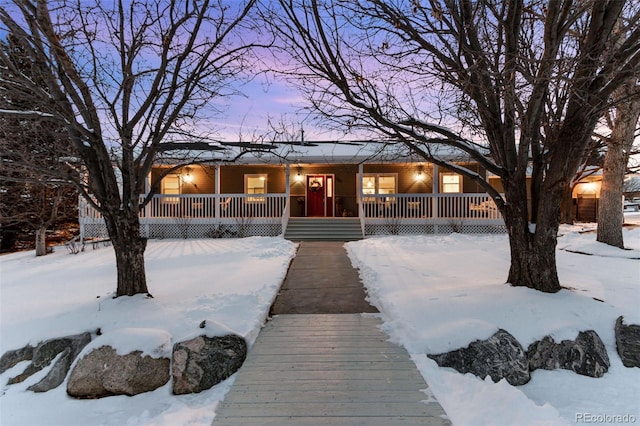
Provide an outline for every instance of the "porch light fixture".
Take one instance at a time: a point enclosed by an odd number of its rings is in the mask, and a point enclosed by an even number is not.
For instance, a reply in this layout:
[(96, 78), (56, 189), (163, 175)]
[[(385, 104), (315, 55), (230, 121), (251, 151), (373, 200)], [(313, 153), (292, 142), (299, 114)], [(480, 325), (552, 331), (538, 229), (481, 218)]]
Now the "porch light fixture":
[(301, 167), (297, 167), (297, 173), (295, 177), (295, 181), (298, 182), (302, 182), (303, 178), (301, 171)]
[(193, 181), (193, 177), (190, 172), (191, 172), (191, 168), (187, 167), (185, 170), (186, 174), (183, 177), (183, 181), (186, 183), (192, 183)]
[(425, 177), (423, 171), (423, 166), (421, 165), (419, 165), (415, 176), (415, 180), (418, 181), (423, 181)]
[(587, 183), (583, 183), (583, 193), (596, 193), (597, 187), (597, 186), (596, 182), (585, 182)]

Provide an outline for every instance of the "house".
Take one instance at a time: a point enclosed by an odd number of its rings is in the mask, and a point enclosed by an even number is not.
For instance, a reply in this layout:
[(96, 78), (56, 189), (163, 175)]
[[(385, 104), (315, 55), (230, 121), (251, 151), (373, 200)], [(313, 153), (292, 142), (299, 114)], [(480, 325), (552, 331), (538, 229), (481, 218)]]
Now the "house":
[[(350, 223), (355, 226), (359, 237), (378, 234), (441, 233), (455, 232), (504, 232), (504, 222), (490, 196), (474, 181), (451, 170), (436, 166), (408, 153), (402, 145), (350, 142), (329, 143), (284, 144), (268, 152), (250, 152), (233, 162), (225, 161), (238, 155), (238, 149), (229, 149), (221, 156), (220, 151), (197, 153), (196, 164), (183, 167), (168, 174), (161, 179), (159, 191), (142, 210), (140, 219), (144, 235), (150, 238), (191, 238), (288, 234), (303, 222), (324, 223), (319, 235), (327, 237), (332, 229)], [(106, 229), (100, 215), (86, 203), (81, 200), (80, 213), (81, 238), (106, 237)], [(154, 167), (148, 179), (148, 187), (177, 162), (165, 156)], [(481, 175), (485, 175), (485, 171), (459, 154), (443, 152), (440, 156), (470, 167)], [(174, 158), (185, 158), (180, 154)]]
[(598, 167), (597, 169), (581, 178), (574, 186), (572, 191), (573, 209), (573, 216), (577, 222), (597, 222), (598, 210), (600, 195), (600, 191), (602, 179), (602, 170)]

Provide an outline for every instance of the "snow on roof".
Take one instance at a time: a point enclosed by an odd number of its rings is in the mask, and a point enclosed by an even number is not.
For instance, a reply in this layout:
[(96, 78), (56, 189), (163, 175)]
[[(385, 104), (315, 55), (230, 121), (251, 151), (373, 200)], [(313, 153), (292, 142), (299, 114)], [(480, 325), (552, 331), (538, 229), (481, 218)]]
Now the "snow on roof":
[[(232, 161), (237, 164), (282, 164), (313, 163), (320, 164), (335, 163), (350, 164), (366, 162), (397, 162), (426, 161), (420, 156), (411, 152), (407, 146), (398, 142), (360, 141), (315, 141), (306, 143), (292, 142), (269, 144), (211, 144), (209, 149), (185, 150), (172, 150), (164, 152), (158, 158), (157, 162), (166, 164), (187, 158), (195, 159), (199, 161), (226, 162)], [(441, 145), (430, 146), (430, 151), (445, 161), (470, 161), (468, 154), (449, 146)]]

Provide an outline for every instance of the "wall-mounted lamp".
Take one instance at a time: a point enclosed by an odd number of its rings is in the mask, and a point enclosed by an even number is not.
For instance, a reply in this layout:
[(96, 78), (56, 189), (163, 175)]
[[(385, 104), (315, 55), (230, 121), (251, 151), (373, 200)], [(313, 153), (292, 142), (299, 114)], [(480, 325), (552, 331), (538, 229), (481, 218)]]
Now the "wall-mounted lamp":
[(193, 177), (191, 174), (191, 169), (190, 167), (186, 167), (185, 169), (185, 173), (182, 178), (185, 183), (192, 183), (193, 181)]
[(419, 165), (415, 176), (415, 180), (418, 181), (422, 181), (425, 179), (425, 175), (423, 171), (423, 166), (421, 165)]
[(596, 193), (598, 188), (598, 184), (595, 182), (585, 182), (587, 183), (582, 183), (582, 193)]
[(301, 167), (297, 167), (297, 173), (295, 177), (295, 181), (298, 182), (302, 182), (303, 178), (302, 173), (301, 174), (302, 170)]

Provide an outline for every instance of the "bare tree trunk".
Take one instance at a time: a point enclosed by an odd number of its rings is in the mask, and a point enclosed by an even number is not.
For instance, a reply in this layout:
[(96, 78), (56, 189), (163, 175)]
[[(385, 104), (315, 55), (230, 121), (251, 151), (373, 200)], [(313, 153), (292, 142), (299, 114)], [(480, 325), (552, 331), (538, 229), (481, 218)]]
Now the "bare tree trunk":
[(626, 100), (621, 102), (616, 108), (616, 116), (613, 124), (611, 136), (607, 142), (607, 152), (605, 157), (598, 212), (597, 241), (624, 249), (622, 226), (624, 221), (622, 196), (623, 192), (624, 177), (626, 170), (630, 151), (633, 144), (635, 130), (640, 116), (640, 99), (634, 91), (639, 90), (634, 78), (617, 92), (618, 97)]
[(572, 225), (574, 221), (574, 207), (572, 195), (573, 189), (572, 185), (568, 184), (564, 188), (561, 204), (561, 214), (560, 223)]
[(140, 226), (137, 211), (134, 215), (129, 211), (120, 211), (116, 217), (109, 218), (105, 217), (111, 240), (116, 257), (117, 277), (117, 284), (116, 297), (125, 296), (130, 296), (141, 293), (148, 293), (145, 270), (144, 254), (148, 240), (140, 235)]
[(627, 160), (621, 144), (611, 142), (608, 146), (608, 151), (605, 157), (603, 172), (603, 177), (598, 208), (597, 241), (605, 243), (616, 247), (623, 248), (624, 244), (622, 232), (623, 219), (622, 189)]
[(43, 226), (36, 229), (35, 236), (35, 242), (36, 256), (43, 256), (47, 254), (46, 233), (47, 228)]
[(559, 224), (559, 202), (562, 195), (559, 191), (554, 200), (546, 201), (546, 193), (537, 207), (538, 217), (537, 225), (530, 225), (528, 220), (527, 197), (522, 185), (513, 184), (506, 187), (505, 192), (506, 197), (509, 201), (505, 207), (503, 214), (509, 237), (511, 257), (511, 262), (507, 281), (513, 286), (522, 286), (549, 293), (555, 293), (561, 289), (556, 266), (556, 255), (557, 231)]

